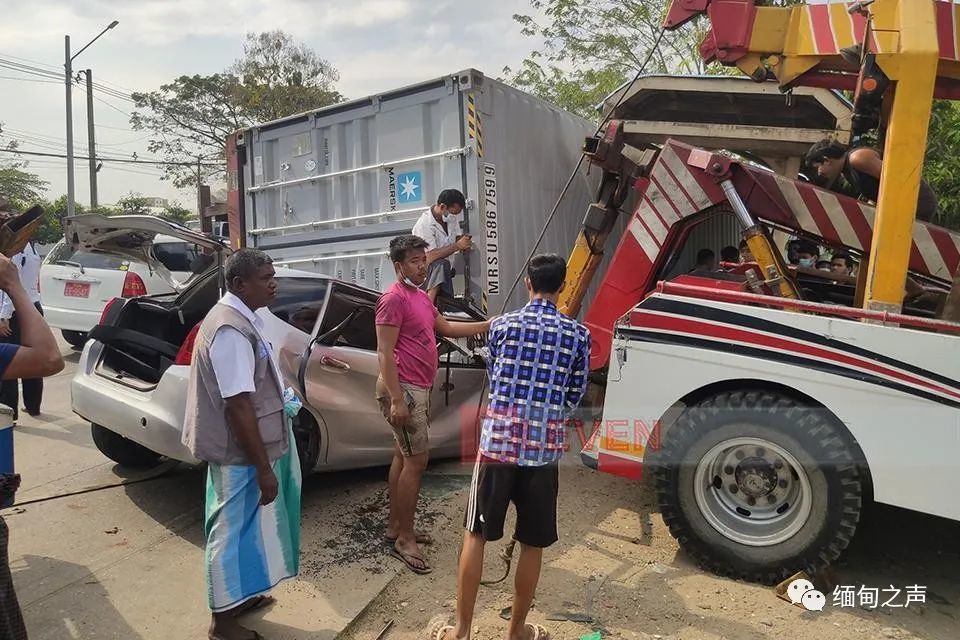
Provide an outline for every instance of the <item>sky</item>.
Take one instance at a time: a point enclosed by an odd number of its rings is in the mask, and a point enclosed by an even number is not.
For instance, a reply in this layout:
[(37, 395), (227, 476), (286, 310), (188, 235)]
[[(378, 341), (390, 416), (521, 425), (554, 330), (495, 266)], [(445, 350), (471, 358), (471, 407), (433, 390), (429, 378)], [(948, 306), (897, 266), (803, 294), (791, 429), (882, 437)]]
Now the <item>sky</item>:
[[(66, 154), (65, 88), (63, 82), (7, 68), (3, 61), (63, 73), (64, 35), (69, 34), (74, 54), (113, 20), (120, 22), (74, 60), (74, 70), (91, 68), (94, 80), (113, 91), (93, 91), (98, 156), (133, 159), (157, 158), (147, 151), (148, 131), (132, 131), (128, 119), (134, 105), (115, 94), (152, 90), (182, 74), (216, 74), (240, 57), (246, 32), (283, 29), (330, 61), (341, 73), (338, 89), (348, 98), (357, 98), (474, 67), (492, 77), (500, 76), (504, 65), (518, 65), (539, 42), (522, 34), (512, 15), (531, 12), (529, 0), (253, 0), (139, 0), (135, 2), (112, 0), (36, 0), (5, 3), (0, 32), (0, 146), (16, 138), (22, 150)], [(130, 193), (169, 199), (195, 210), (196, 192), (179, 190), (159, 179), (160, 171), (152, 165), (106, 163), (97, 176), (100, 204), (111, 204)], [(35, 158), (28, 168), (49, 182), (49, 197), (66, 193), (66, 159)], [(73, 87), (74, 138), (77, 156), (87, 156), (86, 93)], [(86, 204), (89, 200), (89, 177), (87, 160), (75, 161), (76, 201)]]

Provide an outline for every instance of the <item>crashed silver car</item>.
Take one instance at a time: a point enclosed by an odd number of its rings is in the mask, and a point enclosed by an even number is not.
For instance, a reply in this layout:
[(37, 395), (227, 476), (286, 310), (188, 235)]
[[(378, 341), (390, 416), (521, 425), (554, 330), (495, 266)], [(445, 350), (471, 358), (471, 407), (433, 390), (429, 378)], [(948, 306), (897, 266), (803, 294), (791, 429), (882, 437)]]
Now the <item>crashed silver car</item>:
[[(103, 454), (123, 466), (148, 466), (165, 457), (189, 463), (197, 462), (180, 442), (195, 329), (222, 294), (222, 261), (231, 250), (217, 240), (152, 216), (82, 216), (67, 219), (64, 224), (66, 240), (82, 247), (146, 262), (159, 273), (165, 272), (149, 248), (156, 235), (173, 236), (202, 247), (207, 265), (198, 265), (193, 276), (183, 285), (170, 278), (176, 293), (112, 300), (90, 335), (71, 386), (73, 411), (91, 424), (93, 440)], [(388, 464), (394, 448), (392, 433), (381, 414), (374, 396), (379, 367), (376, 349), (375, 308), (379, 293), (318, 274), (277, 268), (278, 295), (273, 305), (258, 312), (265, 321), (265, 337), (273, 344), (286, 384), (298, 392), (304, 407), (293, 424), (304, 471), (345, 469)], [(461, 436), (471, 434), (484, 375), (483, 361), (455, 343), (440, 338), (440, 367), (432, 393), (431, 453), (436, 457), (453, 457), (460, 454)]]

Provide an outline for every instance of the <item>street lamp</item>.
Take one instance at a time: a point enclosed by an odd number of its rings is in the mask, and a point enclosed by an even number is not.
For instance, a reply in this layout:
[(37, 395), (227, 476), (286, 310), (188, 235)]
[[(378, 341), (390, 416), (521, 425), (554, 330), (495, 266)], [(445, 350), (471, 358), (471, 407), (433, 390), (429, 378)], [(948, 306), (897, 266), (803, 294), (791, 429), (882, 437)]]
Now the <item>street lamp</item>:
[(114, 20), (93, 39), (71, 57), (70, 40), (70, 35), (65, 35), (65, 76), (66, 98), (66, 127), (67, 149), (67, 215), (72, 217), (75, 213), (75, 191), (73, 162), (74, 158), (72, 110), (72, 89), (73, 73), (72, 64), (73, 60), (89, 47), (105, 33), (118, 25), (118, 21)]

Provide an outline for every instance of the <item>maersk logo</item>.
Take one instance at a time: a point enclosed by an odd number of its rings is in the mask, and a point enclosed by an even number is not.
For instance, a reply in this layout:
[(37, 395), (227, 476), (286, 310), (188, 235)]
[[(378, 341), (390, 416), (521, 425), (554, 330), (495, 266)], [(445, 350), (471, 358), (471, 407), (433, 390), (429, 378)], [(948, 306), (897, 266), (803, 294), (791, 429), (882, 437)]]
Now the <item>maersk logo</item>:
[(399, 174), (396, 179), (397, 185), (397, 201), (401, 204), (406, 204), (419, 202), (423, 200), (422, 185), (422, 172), (417, 171)]

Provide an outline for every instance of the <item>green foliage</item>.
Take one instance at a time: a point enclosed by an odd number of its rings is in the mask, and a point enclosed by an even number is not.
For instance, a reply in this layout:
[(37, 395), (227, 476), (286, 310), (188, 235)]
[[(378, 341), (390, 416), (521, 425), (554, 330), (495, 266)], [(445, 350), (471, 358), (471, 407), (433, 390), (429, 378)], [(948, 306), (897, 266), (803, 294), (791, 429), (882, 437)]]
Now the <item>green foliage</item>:
[[(216, 74), (209, 76), (182, 76), (152, 92), (132, 94), (138, 110), (131, 117), (132, 129), (152, 131), (153, 135), (148, 143), (148, 150), (161, 156), (165, 161), (184, 164), (164, 166), (164, 178), (171, 180), (176, 187), (183, 188), (196, 185), (197, 178), (196, 167), (197, 157), (205, 162), (225, 160), (225, 139), (247, 122), (238, 106), (240, 89), (237, 79), (229, 74)], [(220, 168), (202, 166), (200, 179), (204, 180), (223, 171)]]
[(195, 217), (195, 213), (175, 203), (165, 208), (165, 209), (159, 217), (184, 225), (191, 219)]
[[(158, 215), (148, 205), (149, 200), (137, 194), (131, 193), (112, 207), (102, 206), (92, 209), (85, 207), (79, 202), (75, 203), (75, 215), (80, 215), (94, 213), (107, 216), (122, 215), (155, 215), (182, 224), (192, 217), (193, 213), (176, 203), (166, 207)], [(63, 238), (62, 220), (67, 216), (67, 199), (64, 195), (52, 201), (42, 200), (38, 202), (34, 200), (27, 202), (16, 200), (10, 201), (16, 209), (23, 210), (34, 204), (40, 204), (44, 209), (42, 221), (33, 239), (40, 244), (53, 244)]]
[(340, 75), (328, 62), (281, 30), (248, 35), (243, 56), (221, 74), (181, 76), (151, 92), (133, 94), (136, 110), (131, 119), (132, 128), (154, 133), (147, 148), (167, 161), (180, 164), (166, 166), (164, 177), (180, 188), (196, 186), (198, 177), (197, 158), (203, 160), (198, 174), (201, 181), (224, 175), (226, 137), (237, 130), (263, 121), (272, 120), (339, 102), (344, 98), (333, 88)]
[(939, 208), (937, 224), (960, 231), (960, 104), (952, 101), (939, 100), (934, 103), (928, 138), (928, 144), (925, 162), (925, 177), (938, 197)]
[(41, 199), (49, 183), (36, 175), (15, 167), (0, 167), (0, 195), (12, 201), (25, 202), (31, 202)]
[[(723, 74), (740, 72), (720, 65), (706, 65), (700, 56), (699, 45), (706, 36), (707, 20), (695, 21), (675, 31), (661, 32), (662, 21), (670, 4), (670, 0), (530, 0), (531, 7), (547, 17), (542, 23), (530, 15), (514, 15), (524, 34), (544, 40), (543, 50), (535, 51), (515, 70), (508, 67), (503, 70), (505, 81), (584, 117), (595, 119), (598, 115), (596, 108), (606, 96), (631, 79), (643, 68), (644, 73), (695, 74)], [(798, 4), (803, 0), (769, 0), (763, 4), (782, 6)], [(649, 63), (642, 67), (649, 54)]]
[(334, 83), (339, 80), (339, 73), (331, 64), (305, 45), (298, 43), (287, 33), (277, 30), (257, 34), (249, 33), (244, 47), (244, 56), (230, 69), (230, 73), (239, 80), (239, 100), (243, 113), (255, 122), (269, 121), (342, 101), (343, 97), (334, 87)]
[(674, 32), (665, 32), (656, 47), (668, 2), (664, 0), (531, 0), (531, 6), (547, 16), (543, 24), (530, 15), (514, 15), (524, 35), (544, 39), (543, 49), (532, 53), (516, 71), (508, 67), (504, 69), (507, 82), (553, 102), (561, 107), (589, 118), (597, 116), (595, 107), (608, 95), (634, 76), (653, 49), (653, 54), (644, 70), (648, 73), (675, 73), (700, 74), (708, 71), (696, 50), (703, 34), (697, 25), (688, 25)]

